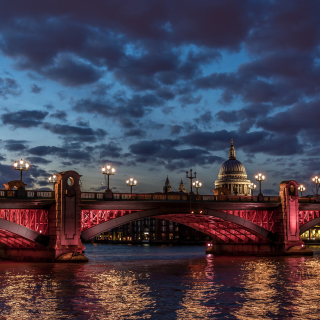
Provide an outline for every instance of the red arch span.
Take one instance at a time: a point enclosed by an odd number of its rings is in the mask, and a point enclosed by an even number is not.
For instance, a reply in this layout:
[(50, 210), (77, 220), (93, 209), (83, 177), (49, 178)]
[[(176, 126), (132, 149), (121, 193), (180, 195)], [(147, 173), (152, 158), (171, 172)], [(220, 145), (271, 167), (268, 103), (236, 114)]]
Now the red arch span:
[(115, 218), (90, 228), (81, 232), (81, 237), (83, 240), (87, 240), (105, 231), (138, 219), (149, 217), (174, 221), (187, 225), (207, 234), (212, 237), (216, 238), (221, 241), (228, 242), (240, 242), (244, 243), (248, 242), (275, 241), (275, 234), (265, 229), (260, 226), (240, 217), (224, 212), (217, 210), (204, 208), (202, 214), (190, 214), (190, 212), (181, 212), (181, 209), (174, 209), (158, 208), (156, 209), (146, 210), (132, 213), (121, 217)]
[(42, 234), (23, 226), (17, 224), (8, 220), (0, 219), (0, 242), (8, 246), (14, 246), (21, 247), (22, 238), (27, 246), (32, 244), (39, 245), (46, 247), (49, 243), (50, 237)]

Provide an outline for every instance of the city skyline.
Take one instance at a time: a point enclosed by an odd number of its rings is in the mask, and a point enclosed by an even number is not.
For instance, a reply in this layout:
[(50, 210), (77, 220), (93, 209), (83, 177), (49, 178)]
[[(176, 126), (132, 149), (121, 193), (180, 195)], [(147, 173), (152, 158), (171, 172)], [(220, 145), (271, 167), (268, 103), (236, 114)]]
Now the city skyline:
[(255, 182), (254, 176), (260, 171), (267, 177), (262, 186), (264, 194), (274, 195), (279, 192), (278, 184), (284, 180), (292, 179), (307, 186), (304, 194), (312, 194), (312, 177), (319, 174), (319, 91), (320, 87), (319, 56), (320, 23), (317, 15), (320, 5), (317, 1), (283, 1), (279, 3), (262, 1), (153, 1), (95, 2), (77, 1), (46, 3), (34, 0), (33, 5), (24, 1), (1, 1), (0, 29), (0, 185), (20, 178), (12, 164), (22, 158), (30, 163), (30, 170), (23, 174), (23, 180), (30, 189), (53, 188), (48, 182), (49, 175), (72, 169), (81, 174), (84, 191), (98, 191), (105, 182), (101, 168), (109, 163), (116, 168), (115, 176), (110, 177), (110, 186), (114, 192), (130, 192), (125, 180), (132, 177), (138, 181), (133, 192), (161, 192), (168, 174), (174, 192), (179, 187), (181, 177), (188, 192), (190, 181), (186, 177), (186, 171), (193, 170), (203, 185), (199, 192), (203, 194), (211, 194), (221, 166), (228, 158), (230, 139), (234, 140), (237, 158), (245, 166), (249, 180)]

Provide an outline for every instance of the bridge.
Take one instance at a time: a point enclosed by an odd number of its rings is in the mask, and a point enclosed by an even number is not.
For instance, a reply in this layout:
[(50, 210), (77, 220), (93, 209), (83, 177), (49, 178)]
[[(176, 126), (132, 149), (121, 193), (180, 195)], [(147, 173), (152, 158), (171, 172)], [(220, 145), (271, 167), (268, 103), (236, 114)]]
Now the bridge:
[(226, 196), (152, 193), (136, 194), (101, 192), (81, 192), (79, 183), (80, 175), (74, 171), (58, 173), (54, 191), (43, 191), (19, 189), (15, 190), (0, 190), (0, 257), (15, 260), (54, 261), (70, 255), (76, 257), (84, 251), (82, 241), (87, 240), (107, 230), (138, 219), (149, 217), (173, 221), (186, 225), (209, 235), (212, 239), (210, 252), (220, 254), (238, 254), (283, 255), (295, 249), (294, 253), (307, 254), (311, 252), (306, 249), (302, 250), (303, 244), (300, 235), (320, 222), (320, 203), (315, 199), (298, 197), (298, 185), (294, 180), (281, 182), (279, 196), (274, 197)]

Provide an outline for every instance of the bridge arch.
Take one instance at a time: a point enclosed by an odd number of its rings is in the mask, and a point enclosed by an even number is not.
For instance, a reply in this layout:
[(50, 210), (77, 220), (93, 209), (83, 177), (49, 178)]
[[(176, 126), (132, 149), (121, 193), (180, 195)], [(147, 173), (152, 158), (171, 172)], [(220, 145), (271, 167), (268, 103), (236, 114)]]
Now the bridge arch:
[(127, 215), (112, 219), (85, 230), (81, 232), (81, 237), (83, 240), (87, 240), (107, 230), (117, 227), (135, 220), (150, 217), (178, 222), (189, 226), (223, 242), (264, 242), (269, 241), (273, 242), (275, 239), (274, 234), (260, 226), (245, 219), (228, 213), (213, 209), (203, 209), (201, 214), (191, 214), (190, 211), (185, 211), (175, 208), (171, 209), (165, 208), (156, 208), (132, 213)]
[(316, 218), (300, 226), (300, 235), (307, 231), (311, 228), (318, 224), (320, 224), (320, 217), (319, 217), (317, 218)]
[(0, 218), (0, 242), (7, 246), (19, 247), (22, 243), (33, 246), (36, 245), (44, 246), (45, 247), (49, 245), (50, 237), (37, 232), (33, 230), (13, 222), (6, 220)]

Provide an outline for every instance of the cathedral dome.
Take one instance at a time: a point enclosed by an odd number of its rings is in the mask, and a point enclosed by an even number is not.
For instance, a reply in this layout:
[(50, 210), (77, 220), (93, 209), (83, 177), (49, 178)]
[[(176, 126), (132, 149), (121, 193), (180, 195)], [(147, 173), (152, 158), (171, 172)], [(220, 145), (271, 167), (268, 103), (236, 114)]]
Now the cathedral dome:
[(228, 160), (223, 163), (220, 169), (218, 176), (218, 180), (215, 181), (215, 189), (214, 191), (216, 195), (223, 194), (227, 195), (230, 194), (243, 195), (247, 195), (251, 193), (249, 186), (251, 184), (250, 180), (247, 180), (247, 175), (246, 170), (244, 166), (240, 161), (236, 159), (235, 149), (233, 143), (233, 139), (231, 139), (231, 143), (229, 152), (229, 156)]
[(221, 167), (219, 172), (219, 176), (229, 174), (245, 174), (246, 176), (246, 170), (243, 164), (239, 161), (235, 159), (229, 159), (223, 163)]

